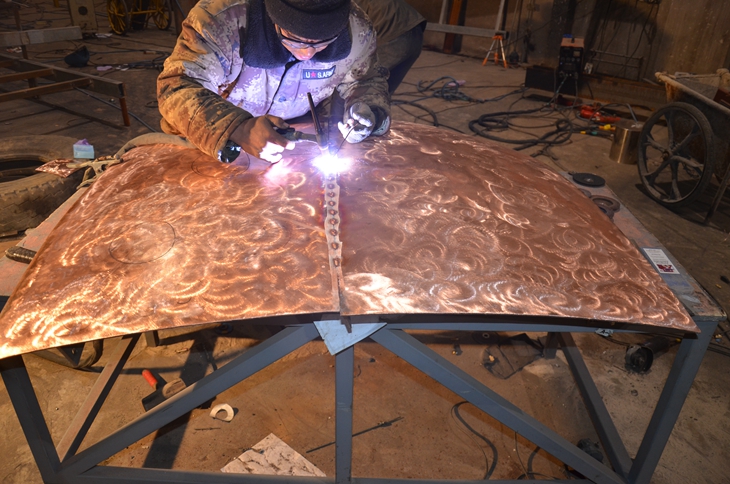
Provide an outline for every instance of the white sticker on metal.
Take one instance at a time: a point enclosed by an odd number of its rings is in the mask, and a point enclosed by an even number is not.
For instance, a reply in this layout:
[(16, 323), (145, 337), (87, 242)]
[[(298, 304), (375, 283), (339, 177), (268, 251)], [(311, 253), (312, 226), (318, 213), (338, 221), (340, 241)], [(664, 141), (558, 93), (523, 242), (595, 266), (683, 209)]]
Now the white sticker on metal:
[(676, 267), (669, 259), (663, 250), (654, 248), (644, 248), (642, 249), (660, 274), (680, 274)]

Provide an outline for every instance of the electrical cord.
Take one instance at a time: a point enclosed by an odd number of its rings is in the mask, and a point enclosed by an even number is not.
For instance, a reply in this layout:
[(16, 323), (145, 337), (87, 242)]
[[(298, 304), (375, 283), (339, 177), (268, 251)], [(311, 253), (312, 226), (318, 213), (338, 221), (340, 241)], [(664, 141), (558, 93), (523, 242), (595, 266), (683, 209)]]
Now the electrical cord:
[[(74, 88), (75, 90), (80, 92), (88, 96), (101, 102), (117, 109), (121, 110), (121, 108), (112, 103), (91, 94), (79, 88)], [(160, 132), (149, 125), (136, 115), (128, 110), (128, 114), (150, 130), (150, 131), (154, 133)]]
[(432, 121), (432, 125), (436, 127), (442, 127), (447, 128), (462, 134), (467, 134), (457, 128), (441, 123), (438, 119), (437, 113), (429, 108), (428, 108), (413, 101), (396, 100), (394, 98), (391, 102), (391, 106), (396, 106), (408, 114), (414, 116), (417, 120), (422, 120), (425, 115), (417, 116), (405, 109), (404, 106), (407, 105), (415, 107), (424, 111), (431, 116)]
[(524, 473), (517, 477), (516, 480), (522, 480), (526, 479), (535, 480), (537, 476), (547, 478), (551, 480), (560, 480), (560, 478), (539, 473), (533, 471), (533, 463), (535, 457), (541, 449), (538, 445), (531, 453), (528, 459), (527, 468), (523, 462), (519, 450), (517, 438), (517, 432), (514, 432), (515, 451)]
[[(430, 116), (432, 125), (438, 127), (445, 127), (460, 133), (467, 134), (457, 128), (441, 123), (438, 118), (438, 113), (453, 109), (464, 107), (463, 104), (437, 111), (418, 103), (430, 99), (440, 99), (453, 103), (459, 103), (476, 104), (499, 101), (511, 95), (524, 93), (526, 89), (524, 85), (518, 86), (516, 90), (491, 98), (482, 99), (473, 97), (463, 92), (459, 81), (450, 76), (443, 76), (433, 81), (419, 81), (415, 86), (418, 92), (412, 93), (401, 93), (400, 96), (421, 94), (421, 96), (413, 100), (391, 99), (391, 105), (396, 106), (409, 115), (413, 115), (416, 120), (424, 120), (425, 116)], [(425, 114), (418, 116), (407, 110), (405, 106), (411, 106), (426, 112)], [(480, 87), (515, 87), (513, 86), (470, 86), (471, 88)], [(442, 82), (440, 86), (436, 85)]]
[(570, 139), (574, 130), (574, 124), (568, 119), (559, 119), (554, 122), (556, 128), (540, 136), (536, 135), (532, 138), (523, 138), (517, 139), (498, 136), (491, 133), (498, 132), (503, 132), (510, 129), (509, 119), (537, 113), (544, 111), (544, 107), (538, 108), (515, 111), (506, 111), (484, 114), (477, 119), (469, 122), (469, 128), (478, 135), (491, 140), (505, 143), (517, 145), (514, 149), (520, 151), (537, 145), (546, 146), (554, 146), (567, 143)]
[[(565, 76), (557, 87), (551, 99), (542, 106), (530, 109), (518, 110), (512, 109), (516, 102), (523, 100), (524, 96), (513, 103), (508, 110), (494, 113), (485, 114), (476, 119), (469, 122), (469, 127), (475, 134), (498, 142), (515, 145), (514, 149), (518, 151), (537, 146), (543, 147), (531, 156), (535, 157), (545, 155), (557, 162), (557, 158), (549, 151), (551, 147), (567, 143), (571, 140), (572, 134), (577, 131), (585, 131), (597, 136), (611, 138), (611, 134), (598, 131), (599, 124), (594, 122), (594, 118), (604, 109), (613, 105), (628, 107), (635, 124), (639, 124), (631, 104), (612, 104), (602, 105), (594, 111), (589, 119), (580, 118), (576, 111), (581, 105), (578, 98), (571, 106), (560, 107), (555, 104), (560, 97), (560, 92), (569, 77)], [(525, 118), (533, 119), (550, 116), (556, 114), (562, 116), (549, 125), (527, 125), (516, 123), (514, 119)], [(495, 133), (502, 133), (509, 130), (519, 132), (531, 136), (527, 138), (506, 137)], [(541, 135), (529, 133), (526, 129), (545, 129), (553, 126), (555, 128)]]
[[(459, 407), (470, 402), (463, 401), (452, 406), (450, 413), (451, 417), (457, 421), (467, 429), (472, 435), (467, 434), (471, 440), (477, 444), (485, 459), (485, 473), (482, 480), (489, 480), (496, 468), (498, 460), (498, 451), (494, 444), (487, 438), (476, 430), (466, 422), (459, 412)], [(473, 435), (485, 443), (490, 449), (492, 453), (491, 465), (486, 453), (478, 441), (474, 440)]]

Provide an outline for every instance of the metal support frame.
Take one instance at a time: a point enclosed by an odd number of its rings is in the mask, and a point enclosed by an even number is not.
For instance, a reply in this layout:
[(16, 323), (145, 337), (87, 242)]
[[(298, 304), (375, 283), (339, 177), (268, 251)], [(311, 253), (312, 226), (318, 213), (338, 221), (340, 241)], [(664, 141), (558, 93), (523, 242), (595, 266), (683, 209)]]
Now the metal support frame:
[(620, 484), (625, 482), (611, 470), (517, 407), (507, 400), (488, 388), (459, 368), (403, 331), (390, 330), (386, 327), (370, 336), (375, 341), (483, 411), (568, 465), (572, 467), (592, 481), (601, 484), (605, 483)]
[[(53, 82), (47, 85), (12, 91), (0, 90), (0, 102), (22, 99), (33, 98), (46, 94), (71, 90), (81, 88), (118, 99), (122, 113), (123, 122), (126, 127), (131, 125), (126, 103), (126, 94), (123, 82), (77, 72), (3, 54), (0, 54), (0, 67), (9, 69), (19, 74), (25, 74), (29, 82), (42, 78)], [(35, 76), (29, 77), (31, 72), (35, 72)], [(86, 114), (75, 113), (75, 114), (88, 117)], [(7, 79), (13, 79), (13, 75), (9, 75)], [(49, 68), (51, 72), (47, 74)]]
[(133, 349), (139, 339), (139, 335), (124, 336), (117, 345), (114, 352), (109, 361), (105, 366), (102, 372), (56, 448), (58, 454), (62, 460), (69, 458), (77, 451), (105, 400), (118, 376), (121, 372)]
[[(683, 339), (668, 378), (635, 459), (630, 458), (570, 333), (596, 331), (594, 326), (519, 322), (515, 321), (471, 322), (457, 319), (451, 322), (403, 322), (389, 324), (372, 335), (373, 340), (585, 476), (586, 480), (570, 481), (615, 484), (647, 484), (658, 463), (718, 322), (703, 320), (697, 322), (702, 332), (699, 336), (689, 335)], [(44, 482), (49, 483), (153, 484), (168, 483), (277, 483), (378, 484), (394, 483), (411, 484), (445, 482), (456, 484), (472, 481), (352, 478), (352, 462), (353, 387), (354, 346), (335, 355), (336, 437), (335, 478), (246, 475), (174, 470), (125, 468), (98, 465), (105, 459), (188, 412), (319, 336), (313, 323), (286, 328), (165, 402), (81, 452), (75, 454), (112, 384), (121, 370), (139, 335), (123, 338), (58, 447), (56, 452), (21, 356), (0, 360), (0, 371)], [(403, 330), (499, 331), (554, 332), (554, 337), (565, 355), (613, 469), (599, 462), (423, 344)], [(498, 483), (533, 481), (494, 480)]]
[(335, 484), (348, 484), (352, 482), (351, 470), (352, 464), (353, 393), (354, 387), (354, 347), (352, 346), (336, 355), (335, 367), (336, 371), (335, 381), (336, 403), (336, 431), (336, 437), (335, 441), (336, 451), (335, 459), (336, 467)]
[(504, 11), (506, 0), (500, 0), (500, 4), (498, 10), (498, 14), (494, 29), (489, 29), (472, 27), (468, 27), (460, 25), (455, 25), (448, 23), (449, 19), (449, 14), (450, 0), (443, 0), (439, 19), (439, 23), (428, 22), (426, 28), (427, 31), (443, 32), (449, 34), (453, 34), (482, 37), (492, 38), (496, 35), (501, 35), (506, 39), (509, 33), (501, 29), (501, 26), (504, 15)]

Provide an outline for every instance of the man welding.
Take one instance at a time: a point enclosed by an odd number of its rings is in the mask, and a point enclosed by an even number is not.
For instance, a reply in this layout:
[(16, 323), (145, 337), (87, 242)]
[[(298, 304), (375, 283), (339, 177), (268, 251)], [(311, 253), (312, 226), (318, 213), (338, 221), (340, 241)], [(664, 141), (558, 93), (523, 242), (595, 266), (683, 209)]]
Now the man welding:
[(284, 149), (293, 149), (294, 143), (280, 134), (288, 125), (285, 120), (306, 114), (310, 109), (309, 92), (315, 105), (331, 96), (336, 89), (345, 102), (344, 117), (338, 126), (344, 138), (351, 143), (357, 143), (372, 135), (382, 135), (389, 129), (390, 117), (387, 71), (377, 62), (375, 34), (366, 14), (349, 0), (201, 0), (191, 11), (182, 25), (182, 32), (158, 79), (158, 103), (161, 114), (163, 131), (185, 137), (202, 151), (222, 161), (231, 162), (241, 151), (273, 163), (281, 160)]

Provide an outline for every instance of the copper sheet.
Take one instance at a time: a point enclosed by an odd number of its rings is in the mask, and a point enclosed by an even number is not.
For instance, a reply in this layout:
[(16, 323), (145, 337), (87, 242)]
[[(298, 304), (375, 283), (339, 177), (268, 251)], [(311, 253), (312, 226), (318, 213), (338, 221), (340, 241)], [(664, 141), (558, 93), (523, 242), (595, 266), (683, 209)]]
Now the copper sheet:
[(467, 313), (560, 316), (663, 326), (695, 331), (696, 327), (676, 298), (648, 263), (606, 215), (566, 179), (529, 157), (473, 137), (457, 136), (435, 129), (407, 124), (394, 129), (387, 141), (371, 143), (368, 150), (341, 179), (343, 269), (345, 281), (344, 314), (432, 313), (453, 314)]
[(44, 172), (54, 174), (60, 177), (65, 178), (69, 177), (72, 174), (81, 168), (72, 168), (68, 167), (68, 163), (73, 163), (77, 160), (71, 159), (57, 159), (48, 162), (36, 168), (35, 171)]
[[(125, 163), (109, 168), (60, 223), (36, 257), (0, 317), (0, 358), (61, 345), (125, 334), (211, 322), (272, 316), (340, 311), (346, 315), (418, 313), (548, 315), (639, 324), (697, 331), (689, 316), (658, 275), (601, 211), (568, 182), (529, 157), (487, 142), (420, 125), (396, 123), (389, 136), (346, 147), (341, 154), (352, 157), (351, 169), (334, 180), (338, 197), (328, 197), (327, 181), (310, 163), (318, 148), (303, 142), (282, 162), (268, 169), (265, 163), (243, 157), (232, 166), (219, 163), (193, 150), (164, 144), (138, 148), (125, 155)], [(324, 232), (333, 219), (339, 227), (336, 239)], [(324, 202), (338, 199), (331, 217)]]

